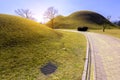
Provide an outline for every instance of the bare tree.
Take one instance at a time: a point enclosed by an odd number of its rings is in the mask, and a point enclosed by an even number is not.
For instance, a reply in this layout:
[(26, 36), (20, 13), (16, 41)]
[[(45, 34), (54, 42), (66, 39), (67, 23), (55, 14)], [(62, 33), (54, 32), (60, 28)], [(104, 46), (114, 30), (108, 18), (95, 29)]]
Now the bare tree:
[[(109, 21), (110, 23), (111, 16), (107, 16), (108, 23)], [(110, 29), (110, 24), (108, 28)]]
[(111, 16), (107, 16), (107, 18), (106, 16), (107, 20), (109, 20), (110, 22)]
[[(103, 27), (103, 32), (105, 32), (105, 30), (109, 23), (111, 18), (111, 16), (107, 16), (106, 18), (107, 20), (104, 19), (103, 22), (104, 20)], [(109, 28), (110, 28), (110, 27), (109, 26)]]
[(116, 26), (117, 24), (119, 29), (120, 27), (120, 18), (119, 16), (117, 21), (116, 22)]
[(105, 32), (106, 27), (106, 23), (104, 23), (103, 26), (103, 32)]
[(57, 10), (53, 7), (49, 7), (44, 14), (44, 17), (50, 20), (51, 20), (51, 23), (53, 29), (54, 27), (54, 18), (58, 12), (58, 10)]
[(18, 9), (14, 11), (16, 12), (15, 13), (20, 16), (31, 20), (37, 20), (33, 17), (33, 13), (28, 9)]

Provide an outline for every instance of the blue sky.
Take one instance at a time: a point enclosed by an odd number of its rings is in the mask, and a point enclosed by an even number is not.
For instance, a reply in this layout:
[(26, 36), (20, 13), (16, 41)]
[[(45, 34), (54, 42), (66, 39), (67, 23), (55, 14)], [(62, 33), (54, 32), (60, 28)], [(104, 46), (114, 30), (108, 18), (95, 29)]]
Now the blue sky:
[(39, 21), (43, 21), (43, 15), (47, 8), (53, 6), (58, 10), (59, 14), (66, 16), (76, 11), (84, 10), (88, 10), (97, 12), (101, 14), (106, 17), (107, 16), (112, 16), (111, 19), (112, 20), (118, 20), (120, 16), (120, 0), (0, 0), (0, 13), (11, 14), (16, 15), (14, 11), (14, 10), (19, 9), (30, 9), (34, 14), (33, 16)]

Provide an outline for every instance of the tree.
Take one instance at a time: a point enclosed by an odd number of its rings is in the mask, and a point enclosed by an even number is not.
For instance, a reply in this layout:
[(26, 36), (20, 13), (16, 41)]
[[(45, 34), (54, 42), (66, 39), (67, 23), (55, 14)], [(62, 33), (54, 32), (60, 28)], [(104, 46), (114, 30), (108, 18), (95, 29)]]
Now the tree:
[[(103, 32), (105, 32), (105, 30), (108, 25), (108, 23), (110, 22), (110, 18), (111, 18), (111, 16), (107, 16), (106, 19), (103, 19), (104, 23), (103, 23)], [(107, 19), (107, 20), (106, 20)]]
[(118, 20), (114, 21), (113, 24), (114, 24), (120, 28), (120, 17), (118, 17)]
[(103, 26), (103, 32), (105, 32), (106, 27), (106, 23), (104, 23)]
[(31, 20), (37, 20), (33, 17), (33, 13), (28, 9), (18, 9), (14, 11), (16, 12), (15, 13), (20, 16)]
[(108, 16), (106, 18), (109, 22), (111, 18), (111, 16)]
[(54, 19), (56, 15), (58, 12), (54, 7), (50, 7), (45, 11), (44, 16), (44, 17), (50, 20), (51, 20), (51, 23), (53, 29), (54, 27)]
[[(109, 22), (110, 22), (111, 16), (107, 16), (106, 18), (108, 21)], [(110, 25), (108, 28), (110, 29)]]
[(119, 16), (118, 25), (119, 27), (120, 25), (120, 18)]
[(118, 20), (119, 21), (115, 21), (112, 23), (118, 26), (120, 26), (120, 21)]

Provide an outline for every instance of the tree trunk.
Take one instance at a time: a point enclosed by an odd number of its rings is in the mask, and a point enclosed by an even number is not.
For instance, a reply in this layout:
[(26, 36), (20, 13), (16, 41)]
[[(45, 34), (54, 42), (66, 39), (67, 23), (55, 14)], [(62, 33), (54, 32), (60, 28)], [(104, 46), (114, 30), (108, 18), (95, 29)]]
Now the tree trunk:
[(104, 23), (103, 28), (103, 32), (105, 32), (106, 25)]
[(54, 19), (51, 20), (52, 26), (53, 30), (54, 28)]
[(105, 32), (105, 28), (103, 28), (103, 32)]

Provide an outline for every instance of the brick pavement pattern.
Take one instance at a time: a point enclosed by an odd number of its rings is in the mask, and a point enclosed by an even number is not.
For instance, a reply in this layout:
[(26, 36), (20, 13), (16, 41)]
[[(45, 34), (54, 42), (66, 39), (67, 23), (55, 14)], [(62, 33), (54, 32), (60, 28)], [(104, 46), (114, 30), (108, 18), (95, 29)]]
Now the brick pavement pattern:
[(95, 33), (87, 32), (85, 33), (84, 33), (87, 37), (91, 46), (92, 59), (92, 63), (94, 66), (94, 80), (120, 80), (120, 39), (113, 37), (105, 35)]

